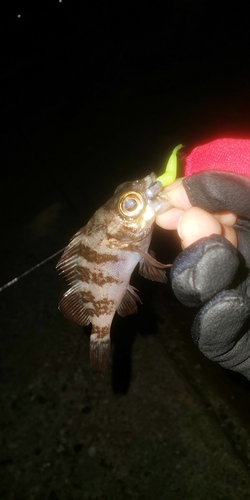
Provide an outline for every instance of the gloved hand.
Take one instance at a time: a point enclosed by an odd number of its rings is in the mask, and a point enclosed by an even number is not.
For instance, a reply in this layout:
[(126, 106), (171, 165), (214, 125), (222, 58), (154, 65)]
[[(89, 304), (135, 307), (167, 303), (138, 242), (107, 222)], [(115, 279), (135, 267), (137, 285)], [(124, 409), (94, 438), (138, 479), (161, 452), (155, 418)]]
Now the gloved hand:
[[(193, 174), (193, 169), (190, 176), (185, 178), (182, 183), (186, 191), (190, 204), (212, 213), (227, 210), (236, 214), (237, 219), (232, 229), (237, 237), (237, 248), (221, 234), (213, 234), (202, 238), (188, 246), (175, 260), (171, 269), (172, 286), (176, 296), (184, 305), (201, 307), (192, 326), (192, 338), (196, 344), (206, 357), (218, 362), (224, 367), (241, 373), (250, 379), (250, 178), (245, 176), (219, 170), (210, 170), (208, 164), (208, 170)], [(249, 176), (250, 174), (250, 157), (249, 159)]]

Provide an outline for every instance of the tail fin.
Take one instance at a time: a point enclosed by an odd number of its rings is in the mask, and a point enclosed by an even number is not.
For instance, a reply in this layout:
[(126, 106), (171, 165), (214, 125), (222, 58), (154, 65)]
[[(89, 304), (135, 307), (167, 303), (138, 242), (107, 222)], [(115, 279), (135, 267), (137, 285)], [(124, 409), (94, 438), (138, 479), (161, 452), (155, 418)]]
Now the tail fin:
[(108, 331), (104, 336), (97, 333), (92, 328), (92, 332), (90, 338), (90, 367), (92, 372), (97, 373), (104, 374), (108, 368), (110, 353), (110, 331)]

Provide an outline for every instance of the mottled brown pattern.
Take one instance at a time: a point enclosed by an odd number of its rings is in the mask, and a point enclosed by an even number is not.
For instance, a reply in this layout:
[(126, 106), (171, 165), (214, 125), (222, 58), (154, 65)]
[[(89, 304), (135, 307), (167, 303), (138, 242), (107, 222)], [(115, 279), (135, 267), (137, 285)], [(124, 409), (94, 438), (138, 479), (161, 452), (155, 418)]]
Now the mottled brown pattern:
[(96, 284), (100, 286), (101, 288), (104, 284), (108, 283), (112, 284), (113, 283), (119, 284), (120, 282), (121, 281), (117, 279), (112, 276), (108, 275), (106, 276), (102, 274), (104, 273), (99, 273), (95, 275), (95, 280)]
[[(125, 294), (127, 284), (132, 273), (141, 256), (147, 259), (147, 253), (151, 238), (152, 228), (156, 213), (159, 208), (159, 200), (149, 199), (147, 189), (157, 178), (153, 173), (143, 179), (124, 183), (118, 187), (111, 199), (96, 211), (85, 227), (76, 233), (65, 250), (57, 266), (70, 283), (71, 289), (64, 296), (61, 302), (63, 315), (81, 324), (92, 323), (92, 331), (90, 339), (90, 355), (91, 369), (96, 372), (104, 372), (108, 366), (110, 338), (110, 328), (115, 311), (119, 305), (120, 297)], [(120, 197), (132, 192), (138, 193), (139, 199), (143, 198), (141, 209), (136, 206), (135, 211), (129, 209), (128, 218), (119, 203)], [(141, 300), (133, 296), (131, 301), (125, 300), (122, 309), (122, 315), (131, 314), (137, 310), (135, 302)], [(143, 272), (150, 278), (157, 275)], [(157, 267), (152, 258), (149, 264)], [(96, 326), (95, 323), (102, 324), (101, 328)]]
[(96, 271), (92, 272), (90, 268), (88, 268), (85, 266), (81, 266), (79, 267), (81, 279), (83, 282), (90, 283), (94, 283), (100, 286), (100, 287), (107, 283), (119, 283), (121, 282), (114, 277), (109, 275), (104, 275), (100, 268), (97, 273)]
[(83, 294), (83, 298), (85, 303), (90, 303), (90, 304), (94, 302), (95, 301), (95, 297), (91, 291), (89, 290), (90, 291), (85, 291)]
[(80, 249), (79, 255), (84, 257), (88, 262), (94, 262), (98, 264), (100, 264), (110, 262), (117, 262), (119, 261), (119, 257), (120, 256), (107, 253), (100, 253), (99, 251), (93, 250), (88, 246), (81, 244), (79, 251)]
[(88, 309), (91, 317), (91, 314), (98, 317), (102, 315), (103, 314), (108, 314), (113, 311), (113, 307), (115, 303), (116, 302), (112, 300), (107, 298), (106, 297), (100, 300), (96, 300), (96, 298), (92, 293), (91, 291), (87, 291), (83, 293), (83, 301), (85, 304), (89, 303)]
[(96, 334), (99, 339), (103, 338), (108, 335), (109, 335), (110, 329), (109, 327), (105, 326), (101, 327), (97, 326), (94, 326), (92, 331), (91, 334)]
[(114, 305), (116, 305), (116, 302), (110, 299), (104, 298), (102, 299), (93, 301), (92, 306), (90, 309), (94, 311), (92, 312), (98, 317), (103, 315), (104, 314), (111, 314), (114, 309)]
[(79, 269), (81, 280), (82, 281), (86, 283), (93, 283), (93, 278), (94, 276), (92, 272), (88, 267), (81, 265), (79, 268)]

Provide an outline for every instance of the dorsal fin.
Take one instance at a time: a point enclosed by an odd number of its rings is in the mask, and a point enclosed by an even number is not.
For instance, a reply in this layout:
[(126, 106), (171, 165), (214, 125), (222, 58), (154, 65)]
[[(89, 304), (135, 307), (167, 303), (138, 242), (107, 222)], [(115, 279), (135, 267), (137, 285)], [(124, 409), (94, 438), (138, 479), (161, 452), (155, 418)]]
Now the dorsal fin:
[(59, 309), (66, 318), (71, 320), (82, 326), (88, 325), (90, 322), (88, 310), (84, 305), (83, 300), (82, 294), (79, 289), (79, 285), (71, 288), (65, 293), (59, 304)]
[(81, 246), (82, 236), (85, 228), (80, 229), (71, 240), (69, 244), (66, 248), (56, 266), (60, 274), (64, 274), (68, 282), (73, 285), (80, 279), (78, 263), (79, 259), (79, 255), (81, 255)]

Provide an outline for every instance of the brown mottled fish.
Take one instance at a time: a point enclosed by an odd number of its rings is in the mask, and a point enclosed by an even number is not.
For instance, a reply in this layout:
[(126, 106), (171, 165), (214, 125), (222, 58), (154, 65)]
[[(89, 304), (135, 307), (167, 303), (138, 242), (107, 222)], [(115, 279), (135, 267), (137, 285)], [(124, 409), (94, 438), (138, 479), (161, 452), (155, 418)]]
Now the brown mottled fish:
[(149, 279), (162, 282), (167, 282), (164, 269), (170, 265), (160, 264), (148, 251), (151, 239), (153, 225), (156, 215), (170, 207), (161, 184), (156, 181), (156, 175), (152, 173), (143, 179), (132, 182), (126, 182), (118, 186), (112, 198), (107, 201), (102, 207), (98, 209), (86, 225), (76, 233), (65, 250), (57, 265), (59, 272), (65, 275), (70, 285), (69, 289), (64, 295), (58, 307), (64, 316), (80, 325), (92, 324), (90, 340), (90, 364), (93, 372), (105, 372), (109, 361), (110, 341), (110, 329), (115, 312), (122, 316), (137, 313), (137, 302), (142, 303), (134, 287), (128, 283), (135, 267), (139, 262), (139, 273)]

